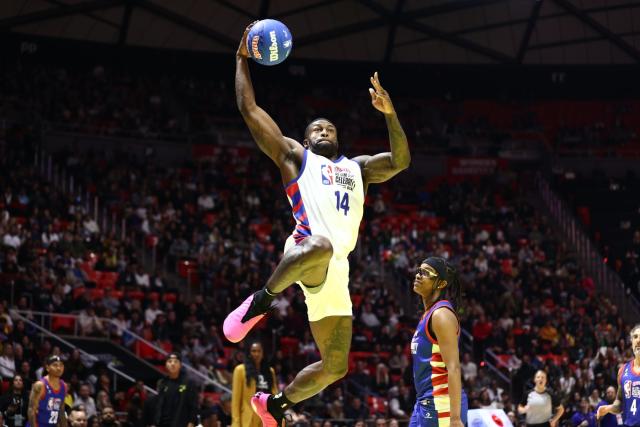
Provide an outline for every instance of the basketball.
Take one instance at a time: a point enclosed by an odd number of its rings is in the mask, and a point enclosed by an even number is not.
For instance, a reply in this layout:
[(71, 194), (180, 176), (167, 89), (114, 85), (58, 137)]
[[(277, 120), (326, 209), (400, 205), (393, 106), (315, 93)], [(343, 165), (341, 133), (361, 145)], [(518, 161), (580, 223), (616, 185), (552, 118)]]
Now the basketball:
[(292, 48), (292, 37), (290, 32), (286, 25), (279, 21), (271, 19), (265, 19), (257, 22), (251, 29), (247, 37), (247, 46), (250, 56), (258, 63), (269, 66), (276, 65), (284, 61), (290, 53)]

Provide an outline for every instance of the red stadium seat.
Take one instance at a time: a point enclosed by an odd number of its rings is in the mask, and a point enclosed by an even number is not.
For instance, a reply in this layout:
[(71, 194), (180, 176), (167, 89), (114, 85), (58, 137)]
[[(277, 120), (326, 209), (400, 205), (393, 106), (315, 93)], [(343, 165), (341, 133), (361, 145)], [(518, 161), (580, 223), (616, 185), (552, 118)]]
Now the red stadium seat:
[(74, 317), (58, 315), (53, 315), (51, 322), (51, 328), (54, 332), (58, 331), (73, 332), (75, 327), (75, 319)]
[(175, 303), (177, 302), (177, 295), (174, 293), (166, 293), (165, 295), (164, 293), (163, 300), (164, 302)]

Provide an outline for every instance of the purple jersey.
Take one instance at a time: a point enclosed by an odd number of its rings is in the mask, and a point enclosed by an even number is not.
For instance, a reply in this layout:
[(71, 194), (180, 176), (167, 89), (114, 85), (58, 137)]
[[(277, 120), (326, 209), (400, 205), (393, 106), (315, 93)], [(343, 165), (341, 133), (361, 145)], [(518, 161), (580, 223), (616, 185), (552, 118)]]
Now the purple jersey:
[(625, 426), (640, 426), (640, 398), (640, 367), (635, 367), (633, 360), (626, 363), (620, 370), (618, 374), (618, 383), (622, 390), (622, 417)]
[[(413, 362), (413, 374), (417, 397), (418, 401), (412, 417), (411, 426), (426, 425), (424, 420), (434, 421), (435, 425), (448, 425), (450, 414), (450, 401), (448, 385), (448, 372), (440, 351), (437, 339), (430, 334), (429, 327), (429, 322), (432, 315), (437, 309), (444, 308), (456, 312), (449, 301), (443, 300), (437, 302), (424, 314), (417, 327), (411, 343), (411, 350)], [(464, 390), (462, 390), (462, 402), (461, 415), (464, 423), (466, 421), (466, 415), (467, 399)], [(458, 326), (458, 336), (460, 331)]]
[(42, 378), (40, 381), (44, 384), (44, 392), (38, 405), (38, 410), (36, 420), (36, 425), (32, 426), (27, 422), (27, 427), (54, 427), (58, 425), (58, 419), (62, 416), (64, 416), (64, 401), (66, 394), (66, 386), (63, 380), (60, 378), (60, 386), (57, 390), (52, 387), (46, 378)]

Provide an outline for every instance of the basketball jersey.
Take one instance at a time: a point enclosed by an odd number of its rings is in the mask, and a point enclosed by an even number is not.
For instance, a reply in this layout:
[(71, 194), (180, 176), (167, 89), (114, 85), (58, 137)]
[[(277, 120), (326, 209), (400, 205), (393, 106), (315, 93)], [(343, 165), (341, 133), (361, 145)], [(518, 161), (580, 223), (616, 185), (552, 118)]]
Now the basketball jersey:
[(60, 378), (60, 387), (57, 391), (50, 385), (47, 379), (43, 377), (40, 381), (44, 384), (45, 390), (43, 395), (38, 405), (38, 410), (36, 420), (37, 424), (34, 426), (30, 426), (28, 422), (26, 427), (54, 427), (58, 425), (58, 420), (64, 411), (64, 401), (66, 394), (66, 386), (63, 380)]
[(443, 307), (456, 313), (450, 301), (442, 300), (435, 303), (423, 316), (418, 324), (411, 343), (411, 350), (413, 362), (413, 374), (417, 399), (420, 400), (433, 398), (437, 410), (445, 413), (449, 411), (450, 407), (448, 384), (448, 372), (441, 353), (436, 339), (432, 337), (428, 329), (429, 321), (434, 311)]
[(313, 234), (321, 235), (329, 239), (333, 246), (334, 254), (348, 255), (355, 247), (362, 217), (365, 196), (360, 166), (355, 162), (343, 156), (333, 161), (305, 149), (299, 175), (284, 187), (291, 205), (296, 223), (293, 235), (296, 243)]
[(622, 387), (622, 418), (625, 426), (640, 426), (640, 395), (640, 367), (635, 367), (633, 359), (624, 365), (620, 370), (618, 376), (619, 387)]

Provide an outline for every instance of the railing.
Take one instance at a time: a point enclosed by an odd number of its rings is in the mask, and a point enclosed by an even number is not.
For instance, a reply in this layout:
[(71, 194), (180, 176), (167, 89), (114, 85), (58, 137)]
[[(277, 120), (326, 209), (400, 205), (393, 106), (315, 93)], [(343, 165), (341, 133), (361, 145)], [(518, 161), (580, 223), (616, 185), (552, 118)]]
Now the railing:
[[(45, 328), (32, 321), (28, 317), (23, 315), (23, 313), (31, 313), (23, 311), (11, 309), (10, 314), (12, 318), (21, 320), (41, 333), (61, 343), (65, 346), (71, 349), (77, 349), (81, 355), (95, 363), (100, 360), (95, 355), (90, 354), (74, 345), (68, 341), (51, 332)], [(121, 377), (135, 385), (136, 380), (118, 369), (110, 363), (106, 366), (114, 375), (114, 383), (113, 381), (114, 388), (117, 388), (117, 377)], [(155, 390), (145, 384), (145, 388), (149, 393), (158, 394)]]
[(626, 321), (635, 323), (640, 316), (640, 305), (637, 299), (628, 292), (619, 276), (603, 261), (603, 257), (594, 245), (589, 237), (565, 203), (551, 188), (548, 181), (539, 173), (536, 178), (536, 182), (541, 198), (550, 214), (571, 246), (575, 248), (581, 265), (587, 273), (594, 281), (599, 290), (610, 297), (613, 302), (618, 308), (621, 315)]
[[(98, 319), (108, 325), (106, 329), (107, 334), (105, 338), (111, 339), (114, 331), (120, 330), (123, 336), (126, 335), (134, 339), (130, 344), (134, 346), (134, 354), (140, 358), (139, 347), (138, 343), (147, 346), (165, 358), (170, 354), (166, 350), (145, 339), (129, 329), (122, 328), (111, 319), (98, 317)], [(21, 318), (32, 315), (39, 318), (41, 325), (38, 326), (39, 329), (46, 330), (50, 334), (55, 335), (48, 331), (52, 329), (53, 317), (61, 318), (74, 319), (74, 325), (73, 336), (82, 337), (78, 329), (78, 315), (62, 313), (55, 313), (25, 310), (11, 310), (15, 313), (20, 314)], [(201, 385), (211, 385), (224, 392), (232, 392), (229, 388), (205, 375), (187, 363), (183, 361), (181, 366), (190, 374), (201, 381)], [(35, 324), (32, 320), (30, 324)], [(45, 329), (45, 324), (49, 329)]]

